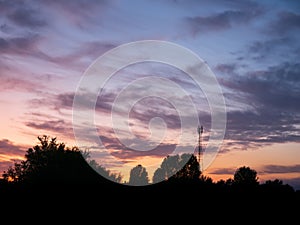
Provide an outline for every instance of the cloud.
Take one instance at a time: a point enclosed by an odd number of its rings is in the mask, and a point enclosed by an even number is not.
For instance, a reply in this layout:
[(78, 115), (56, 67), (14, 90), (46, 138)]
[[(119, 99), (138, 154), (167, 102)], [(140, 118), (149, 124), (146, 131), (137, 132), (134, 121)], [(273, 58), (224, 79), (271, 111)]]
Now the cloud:
[(45, 0), (40, 1), (41, 7), (51, 8), (55, 14), (61, 16), (71, 24), (81, 29), (83, 29), (91, 25), (96, 25), (102, 22), (99, 18), (105, 13), (105, 9), (111, 4), (111, 1), (104, 0), (94, 1), (79, 0), (71, 1), (65, 0), (57, 1)]
[(280, 165), (266, 165), (261, 169), (263, 173), (269, 173), (267, 174), (274, 173), (300, 173), (300, 164), (296, 164), (298, 165), (290, 165), (286, 166)]
[(32, 34), (21, 37), (10, 37), (4, 38), (0, 37), (0, 49), (2, 54), (12, 54), (25, 55), (31, 52), (36, 49), (36, 46), (39, 39), (37, 35), (30, 35)]
[(109, 50), (118, 46), (118, 44), (116, 43), (101, 41), (88, 41), (90, 42), (86, 42), (82, 43), (79, 49), (76, 50), (71, 54), (77, 57), (89, 57), (93, 59), (93, 60), (97, 58)]
[(251, 21), (256, 18), (262, 14), (262, 10), (258, 8), (253, 8), (255, 9), (247, 10), (227, 10), (213, 15), (205, 16), (200, 16), (190, 17), (186, 18), (186, 21), (194, 35), (200, 33), (204, 33), (212, 31), (220, 31), (228, 29), (236, 25), (247, 24)]
[[(9, 167), (14, 165), (15, 162), (19, 162), (22, 159), (24, 159), (25, 152), (28, 148), (28, 146), (18, 145), (7, 139), (1, 139), (0, 142), (0, 172), (2, 172), (6, 171)], [(1, 176), (3, 174), (0, 174), (0, 178)]]
[(271, 22), (269, 26), (268, 27), (268, 31), (274, 34), (281, 35), (285, 35), (285, 34), (293, 32), (298, 31), (300, 30), (300, 14), (298, 14), (291, 12), (287, 11), (283, 11), (283, 12), (278, 13), (278, 16), (276, 20)]
[(276, 48), (280, 47), (284, 45), (290, 45), (288, 44), (292, 41), (291, 38), (285, 37), (283, 38), (276, 38), (264, 41), (256, 41), (249, 46), (249, 51), (254, 53), (258, 53), (259, 52), (267, 54), (271, 52)]
[[(277, 165), (272, 164), (268, 165), (265, 165), (260, 169), (259, 173), (264, 174), (292, 174), (290, 173), (299, 174), (300, 172), (300, 164), (290, 165)], [(294, 188), (296, 190), (300, 190), (300, 177), (295, 177), (293, 178), (281, 178), (280, 180), (284, 181), (283, 182), (283, 183), (288, 184)]]
[(12, 161), (0, 161), (0, 178), (2, 176), (2, 172), (7, 171), (9, 167), (14, 165), (14, 162)]
[(215, 71), (221, 72), (227, 74), (231, 74), (235, 73), (235, 71), (237, 67), (238, 66), (234, 63), (229, 63), (231, 64), (219, 64), (216, 66), (215, 67)]
[(100, 151), (104, 151), (108, 152), (112, 156), (117, 158), (123, 162), (128, 162), (135, 159), (139, 157), (147, 156), (160, 157), (164, 157), (174, 152), (177, 144), (159, 143), (153, 143), (155, 142), (145, 140), (143, 136), (137, 137), (127, 138), (117, 137), (114, 129), (110, 127), (100, 126), (97, 127), (96, 133), (93, 127), (87, 126), (83, 126), (78, 128), (76, 134), (78, 138), (78, 143), (85, 143), (87, 146), (78, 146), (81, 148), (86, 148), (95, 150)]
[(24, 146), (17, 145), (10, 141), (11, 140), (6, 139), (2, 139), (1, 141), (0, 139), (0, 154), (3, 154), (12, 156), (17, 155), (17, 156), (24, 155)]
[(297, 37), (288, 36), (274, 37), (274, 35), (269, 35), (271, 36), (269, 39), (265, 40), (258, 40), (248, 45), (247, 50), (246, 57), (248, 57), (256, 61), (261, 63), (262, 61), (263, 60), (268, 62), (273, 61), (282, 61), (297, 62), (296, 59), (297, 58), (300, 47)]
[(209, 172), (211, 174), (222, 175), (226, 174), (224, 175), (232, 175), (236, 172), (236, 168), (217, 168), (213, 169)]
[[(300, 64), (296, 63), (285, 63), (280, 65), (269, 67), (267, 70), (246, 72), (245, 74), (239, 74), (234, 66), (230, 65), (226, 66), (223, 65), (218, 68), (231, 75), (227, 78), (223, 77), (220, 82), (231, 94), (226, 96), (239, 96), (238, 98), (234, 97), (233, 101), (240, 101), (235, 104), (240, 106), (240, 110), (229, 110), (227, 113), (227, 122), (225, 139), (233, 142), (235, 146), (243, 146), (243, 149), (276, 143), (296, 142), (300, 142), (300, 133), (298, 127), (300, 123), (300, 104), (300, 79), (298, 75), (300, 70)], [(231, 148), (233, 143), (225, 142), (223, 146), (224, 151)]]
[(45, 20), (40, 16), (37, 10), (35, 10), (27, 8), (19, 8), (17, 9), (8, 15), (8, 18), (12, 21), (19, 26), (24, 27), (24, 26), (27, 27), (34, 29), (45, 26), (47, 24)]
[(284, 179), (280, 179), (286, 184), (287, 184), (291, 185), (294, 189), (295, 190), (300, 191), (300, 177), (295, 177), (297, 178)]
[(87, 62), (91, 63), (93, 61), (109, 50), (117, 46), (117, 44), (103, 41), (92, 41), (88, 42), (82, 42), (81, 44), (79, 41), (77, 47), (73, 48), (74, 49), (69, 49), (69, 53), (65, 54), (56, 55), (54, 56), (39, 50), (34, 56), (45, 61), (49, 63), (53, 63), (67, 69), (75, 68), (77, 71), (80, 70), (86, 69), (87, 65), (88, 66)]
[(165, 157), (173, 153), (176, 147), (176, 145), (174, 144), (161, 144), (155, 148), (151, 150), (145, 151), (140, 151), (131, 149), (124, 146), (118, 145), (111, 145), (106, 147), (115, 149), (115, 151), (111, 151), (111, 155), (120, 159), (125, 160), (134, 159), (140, 157), (146, 156), (153, 157)]
[(118, 158), (122, 160), (127, 160), (134, 159), (138, 157), (146, 156), (163, 157), (168, 155), (172, 153), (176, 148), (176, 144), (169, 144), (163, 142), (159, 143), (146, 140), (145, 137), (139, 136), (141, 137), (133, 137), (130, 139), (123, 138), (119, 139), (116, 135), (114, 130), (111, 128), (99, 127), (99, 137), (104, 147), (109, 151), (111, 155)]
[(156, 97), (150, 97), (142, 99), (137, 105), (136, 103), (135, 107), (130, 111), (129, 117), (133, 119), (143, 123), (144, 124), (149, 124), (150, 120), (155, 117), (158, 117), (162, 119), (166, 124), (169, 130), (170, 129), (180, 129), (181, 127), (181, 122), (178, 113), (174, 107), (172, 105), (161, 99)]
[(264, 111), (270, 109), (271, 111), (278, 110), (282, 112), (299, 112), (300, 106), (298, 103), (300, 100), (300, 91), (299, 87), (300, 83), (300, 78), (298, 75), (300, 71), (300, 63), (284, 63), (279, 65), (270, 67), (266, 70), (256, 71), (251, 71), (244, 75), (231, 77), (231, 80), (221, 80), (222, 84), (227, 87), (235, 91), (243, 92), (247, 96), (248, 102), (252, 102), (252, 105), (256, 108)]
[(25, 122), (25, 125), (28, 127), (33, 128), (37, 130), (39, 130), (40, 133), (42, 131), (53, 132), (56, 134), (62, 135), (64, 136), (71, 137), (75, 136), (73, 134), (72, 124), (67, 122), (66, 121), (61, 119), (56, 119), (58, 120), (34, 121)]
[[(89, 62), (102, 54), (116, 45), (105, 41), (89, 41), (77, 40), (76, 33), (73, 37), (75, 38), (74, 45), (67, 49), (69, 43), (68, 37), (63, 37), (61, 33), (53, 34), (56, 29), (60, 29), (61, 21), (67, 20), (76, 25), (75, 29), (71, 27), (72, 32), (78, 32), (78, 27), (82, 28), (91, 24), (98, 26), (99, 20), (103, 13), (99, 13), (99, 9), (102, 9), (108, 6), (109, 1), (86, 1), (82, 0), (70, 1), (29, 1), (26, 5), (23, 1), (14, 2), (5, 0), (0, 3), (1, 18), (3, 22), (0, 25), (0, 30), (6, 34), (0, 37), (0, 48), (1, 54), (7, 54), (15, 56), (26, 56), (26, 59), (20, 59), (28, 62), (33, 59), (41, 61), (41, 64), (47, 63), (48, 65), (55, 64), (60, 66), (69, 70), (74, 67), (77, 71), (87, 67), (87, 60)], [(61, 42), (68, 42), (63, 49), (61, 48), (53, 54), (46, 50), (50, 47), (59, 44), (58, 40)], [(42, 30), (39, 28), (45, 28)]]
[(46, 26), (47, 24), (43, 14), (37, 4), (33, 2), (32, 1), (27, 3), (20, 1), (15, 1), (3, 0), (0, 4), (0, 12), (2, 15), (3, 19), (6, 19), (7, 23), (11, 24), (12, 23), (24, 30), (26, 30), (23, 28), (27, 28), (30, 30), (35, 30), (38, 28)]
[[(113, 92), (106, 92), (102, 94), (98, 98), (95, 103), (91, 101), (94, 99), (94, 94), (90, 92), (86, 91), (86, 92), (76, 95), (77, 101), (79, 104), (77, 105), (78, 109), (86, 110), (89, 109), (91, 105), (95, 105), (95, 111), (103, 113), (110, 113), (112, 106), (114, 100), (117, 94)], [(73, 92), (66, 92), (64, 93), (47, 95), (47, 96), (30, 100), (30, 106), (35, 107), (40, 106), (38, 107), (45, 106), (51, 109), (59, 112), (64, 109), (69, 110), (73, 110), (73, 104), (75, 93)]]
[(10, 76), (8, 75), (0, 75), (0, 79), (1, 85), (0, 92), (7, 91), (14, 91), (31, 92), (35, 91), (38, 92), (44, 88), (44, 86), (43, 84), (39, 84), (33, 81), (25, 80), (21, 78), (8, 77)]

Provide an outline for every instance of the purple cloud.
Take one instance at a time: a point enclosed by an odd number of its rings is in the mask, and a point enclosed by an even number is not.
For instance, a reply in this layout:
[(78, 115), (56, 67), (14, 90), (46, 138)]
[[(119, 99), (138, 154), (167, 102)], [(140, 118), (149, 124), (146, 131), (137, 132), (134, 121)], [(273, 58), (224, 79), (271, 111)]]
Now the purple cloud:
[[(49, 102), (46, 98), (39, 99), (35, 99), (31, 101), (31, 104), (36, 105), (43, 105), (47, 106), (52, 109), (59, 111), (62, 109), (66, 109), (70, 110), (73, 108), (73, 104), (75, 93), (71, 92), (66, 92), (68, 93), (63, 93), (51, 96), (50, 105)], [(105, 92), (99, 97), (98, 98), (96, 102), (95, 101), (95, 110), (102, 113), (110, 113), (111, 111), (112, 105), (114, 100), (117, 95), (116, 93), (112, 92)], [(90, 93), (91, 92), (87, 92), (80, 95), (77, 95), (78, 101), (82, 104), (80, 105), (81, 109), (87, 109), (92, 105), (94, 104), (92, 101), (94, 94)]]
[(45, 26), (47, 24), (45, 20), (39, 14), (37, 10), (35, 10), (28, 8), (20, 8), (22, 7), (18, 8), (14, 11), (8, 14), (8, 18), (12, 21), (19, 26), (24, 27), (28, 27), (34, 29)]
[[(2, 75), (0, 75), (0, 79), (1, 85), (0, 92), (6, 91), (9, 90), (20, 91), (29, 92), (27, 91), (34, 92), (38, 92), (44, 88), (45, 88), (44, 85), (36, 82), (35, 81), (25, 80), (21, 78), (17, 78), (4, 74)], [(1, 73), (1, 68), (0, 71)]]
[(289, 165), (285, 166), (281, 165), (266, 165), (261, 169), (262, 173), (269, 173), (267, 174), (274, 173), (300, 173), (300, 165), (298, 164), (296, 165)]
[(3, 53), (7, 54), (26, 55), (30, 53), (31, 51), (35, 50), (37, 43), (39, 40), (38, 36), (36, 35), (26, 35), (28, 36), (18, 37), (4, 38), (0, 38), (0, 48), (2, 55)]
[(233, 175), (235, 173), (236, 169), (237, 168), (216, 168), (214, 169), (213, 169), (209, 172), (210, 174), (223, 175)]
[(22, 155), (23, 156), (25, 152), (24, 153), (25, 146), (23, 146), (15, 145), (14, 143), (7, 139), (4, 139), (0, 140), (0, 154), (10, 155), (12, 156), (16, 155), (18, 156)]
[(187, 24), (188, 23), (193, 34), (203, 33), (213, 31), (219, 31), (231, 28), (235, 25), (246, 24), (261, 15), (263, 11), (258, 8), (254, 8), (256, 9), (246, 10), (231, 10), (223, 11), (223, 12), (212, 15), (206, 16), (202, 16), (190, 17), (186, 19)]
[(285, 183), (291, 185), (294, 189), (295, 190), (300, 191), (300, 177), (295, 177), (297, 178), (284, 179), (280, 179)]
[[(295, 125), (300, 124), (299, 106), (300, 98), (300, 79), (298, 75), (300, 70), (300, 64), (296, 63), (285, 63), (279, 65), (270, 67), (265, 70), (247, 72), (243, 74), (238, 74), (238, 65), (221, 65), (217, 66), (218, 70), (225, 74), (221, 80), (221, 84), (227, 89), (227, 97), (231, 98), (226, 101), (232, 100), (236, 102), (236, 106), (240, 105), (240, 109), (229, 110), (227, 114), (227, 122), (225, 139), (233, 141), (233, 144), (224, 142), (223, 151), (232, 147), (243, 147), (242, 149), (257, 147), (274, 143), (300, 142), (300, 137), (299, 128)], [(236, 93), (239, 93), (238, 98)]]
[(278, 12), (278, 16), (275, 21), (271, 22), (271, 23), (268, 30), (273, 33), (275, 34), (284, 35), (291, 32), (298, 31), (299, 31), (300, 27), (300, 14), (298, 14), (291, 12), (287, 11), (283, 11), (279, 13)]
[(57, 13), (70, 23), (78, 28), (83, 29), (87, 28), (91, 25), (99, 25), (101, 16), (101, 15), (105, 13), (105, 9), (106, 9), (111, 5), (111, 1), (104, 0), (96, 1), (77, 0), (73, 1), (64, 0), (60, 1), (43, 0), (40, 2), (40, 6), (50, 8), (53, 12)]
[(36, 121), (25, 122), (25, 126), (33, 128), (40, 131), (38, 132), (41, 132), (41, 130), (49, 132), (53, 132), (69, 137), (74, 137), (73, 133), (72, 124), (65, 121), (61, 119), (57, 119), (59, 120), (52, 120), (40, 121), (36, 122)]
[(16, 162), (20, 160), (17, 160), (13, 161), (3, 161), (1, 162), (0, 160), (0, 173), (2, 177), (2, 172), (3, 172), (7, 171), (9, 167), (14, 165), (14, 162)]
[(0, 161), (0, 171), (3, 172), (5, 171), (16, 162), (19, 162), (21, 157), (23, 158), (25, 154), (25, 152), (28, 148), (28, 146), (26, 146), (18, 145), (7, 139), (3, 139), (1, 140), (0, 141), (0, 156), (3, 155), (7, 156), (7, 160), (6, 158), (5, 161)]

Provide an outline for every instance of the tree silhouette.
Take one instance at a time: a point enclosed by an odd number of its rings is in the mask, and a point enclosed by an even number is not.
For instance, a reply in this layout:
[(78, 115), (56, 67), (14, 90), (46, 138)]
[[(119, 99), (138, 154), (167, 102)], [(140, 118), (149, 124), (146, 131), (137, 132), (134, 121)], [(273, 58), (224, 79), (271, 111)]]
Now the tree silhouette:
[(199, 168), (199, 164), (196, 157), (192, 154), (184, 153), (185, 154), (177, 155), (167, 156), (162, 162), (159, 168), (155, 171), (152, 179), (153, 183), (157, 183), (165, 180), (169, 180), (170, 178), (178, 180), (179, 179), (184, 180), (182, 179), (189, 180), (195, 180), (199, 179), (201, 173)]
[(168, 177), (167, 176), (165, 171), (163, 171), (165, 170), (161, 168), (157, 168), (154, 173), (153, 176), (152, 181), (153, 183), (157, 183), (162, 181), (167, 180)]
[[(73, 148), (66, 147), (64, 143), (57, 143), (56, 138), (51, 138), (48, 136), (44, 135), (38, 137), (39, 143), (32, 148), (30, 148), (26, 151), (25, 160), (14, 164), (14, 166), (9, 167), (8, 170), (3, 172), (3, 179), (6, 181), (10, 181), (14, 183), (36, 184), (49, 183), (58, 183), (60, 184), (94, 182), (103, 181), (100, 175), (95, 172), (86, 160), (88, 157), (88, 152), (82, 152), (76, 147), (71, 147)], [(106, 175), (110, 176), (110, 172), (106, 171)]]
[(291, 192), (289, 193), (294, 192), (294, 191), (293, 187), (287, 184), (283, 184), (283, 181), (278, 179), (273, 179), (275, 180), (270, 180), (264, 181), (266, 182), (262, 184), (261, 187), (263, 191), (272, 192)]
[(195, 180), (199, 179), (201, 174), (200, 170), (200, 166), (195, 155), (193, 154), (189, 154), (185, 153), (180, 156), (180, 160), (179, 163), (181, 169), (173, 176), (173, 178), (180, 179), (184, 179)]
[(149, 183), (148, 172), (147, 173), (146, 168), (141, 165), (137, 165), (137, 166), (131, 169), (130, 174), (129, 182), (128, 182), (130, 185), (139, 186), (147, 185)]
[(109, 180), (110, 180), (117, 183), (121, 183), (123, 178), (124, 177), (120, 174), (122, 173), (113, 173), (109, 170), (104, 167), (105, 166), (100, 165), (94, 160), (87, 160), (89, 165), (98, 173)]
[(257, 172), (253, 169), (247, 166), (244, 166), (240, 167), (235, 171), (233, 180), (235, 185), (243, 186), (248, 187), (254, 187), (258, 185), (259, 184), (257, 174)]

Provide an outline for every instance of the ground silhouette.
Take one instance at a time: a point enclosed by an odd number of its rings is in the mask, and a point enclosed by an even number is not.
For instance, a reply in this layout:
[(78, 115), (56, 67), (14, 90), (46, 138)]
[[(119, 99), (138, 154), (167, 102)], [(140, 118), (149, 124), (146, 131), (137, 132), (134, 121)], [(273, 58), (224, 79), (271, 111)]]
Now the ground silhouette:
[[(93, 166), (90, 165), (86, 155), (77, 148), (68, 148), (62, 143), (57, 143), (56, 138), (50, 138), (46, 136), (38, 137), (40, 144), (28, 149), (25, 155), (25, 159), (4, 171), (0, 184), (0, 193), (2, 201), (14, 199), (29, 201), (33, 203), (41, 204), (41, 199), (45, 202), (60, 202), (69, 203), (79, 201), (100, 203), (105, 205), (116, 204), (121, 204), (129, 202), (138, 204), (142, 201), (148, 204), (169, 204), (174, 206), (182, 204), (187, 205), (200, 204), (208, 206), (217, 202), (229, 204), (241, 204), (262, 202), (263, 204), (275, 202), (279, 208), (286, 204), (299, 204), (300, 191), (296, 191), (290, 186), (277, 179), (259, 184), (256, 171), (248, 167), (244, 166), (237, 169), (232, 179), (215, 182), (210, 178), (200, 173), (198, 163), (194, 155), (170, 156), (164, 159), (157, 173), (166, 178), (159, 182), (147, 185), (133, 185), (116, 182), (121, 180), (119, 175), (111, 173), (93, 162)], [(146, 170), (141, 164), (131, 171), (139, 174), (143, 181), (147, 184), (148, 179)], [(174, 173), (174, 165), (179, 165), (183, 160), (182, 169)], [(99, 174), (95, 169), (96, 168), (106, 171), (106, 177)], [(170, 177), (166, 171), (174, 174)]]

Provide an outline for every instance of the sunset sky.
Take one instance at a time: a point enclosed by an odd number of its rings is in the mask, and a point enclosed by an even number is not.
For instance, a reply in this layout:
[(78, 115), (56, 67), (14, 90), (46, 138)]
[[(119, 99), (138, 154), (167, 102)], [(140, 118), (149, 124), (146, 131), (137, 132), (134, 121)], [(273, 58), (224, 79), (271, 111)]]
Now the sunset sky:
[[(185, 72), (169, 65), (153, 62), (137, 63), (121, 69), (111, 76), (94, 104), (95, 118), (84, 118), (74, 123), (74, 96), (80, 97), (80, 110), (85, 111), (88, 106), (93, 105), (93, 90), (79, 91), (83, 76), (94, 71), (97, 77), (91, 89), (101, 81), (101, 71), (93, 70), (91, 65), (104, 54), (124, 44), (145, 40), (154, 40), (170, 42), (189, 50), (199, 56), (215, 76), (222, 91), (226, 110), (226, 124), (224, 139), (212, 161), (205, 166), (203, 173), (215, 180), (231, 178), (238, 167), (248, 166), (257, 171), (260, 182), (278, 178), (300, 190), (300, 31), (300, 2), (291, 0), (261, 1), (217, 0), (213, 1), (191, 0), (111, 0), (81, 0), (67, 1), (34, 0), (22, 1), (0, 0), (0, 105), (1, 109), (0, 150), (0, 171), (4, 171), (16, 161), (22, 160), (27, 149), (38, 143), (37, 136), (48, 135), (69, 146), (79, 146), (91, 150), (100, 163), (109, 169), (123, 174), (124, 180), (128, 180), (129, 170), (138, 164), (145, 166), (151, 179), (153, 173), (164, 157), (172, 153), (175, 147), (194, 148), (197, 143), (197, 123), (193, 122), (192, 105), (199, 115), (200, 122), (204, 127), (203, 146), (209, 145), (212, 119), (210, 104), (206, 95)], [(103, 147), (92, 137), (93, 127), (97, 129)], [(187, 121), (187, 131), (182, 133), (181, 121)], [(189, 61), (182, 56), (182, 62)]]

